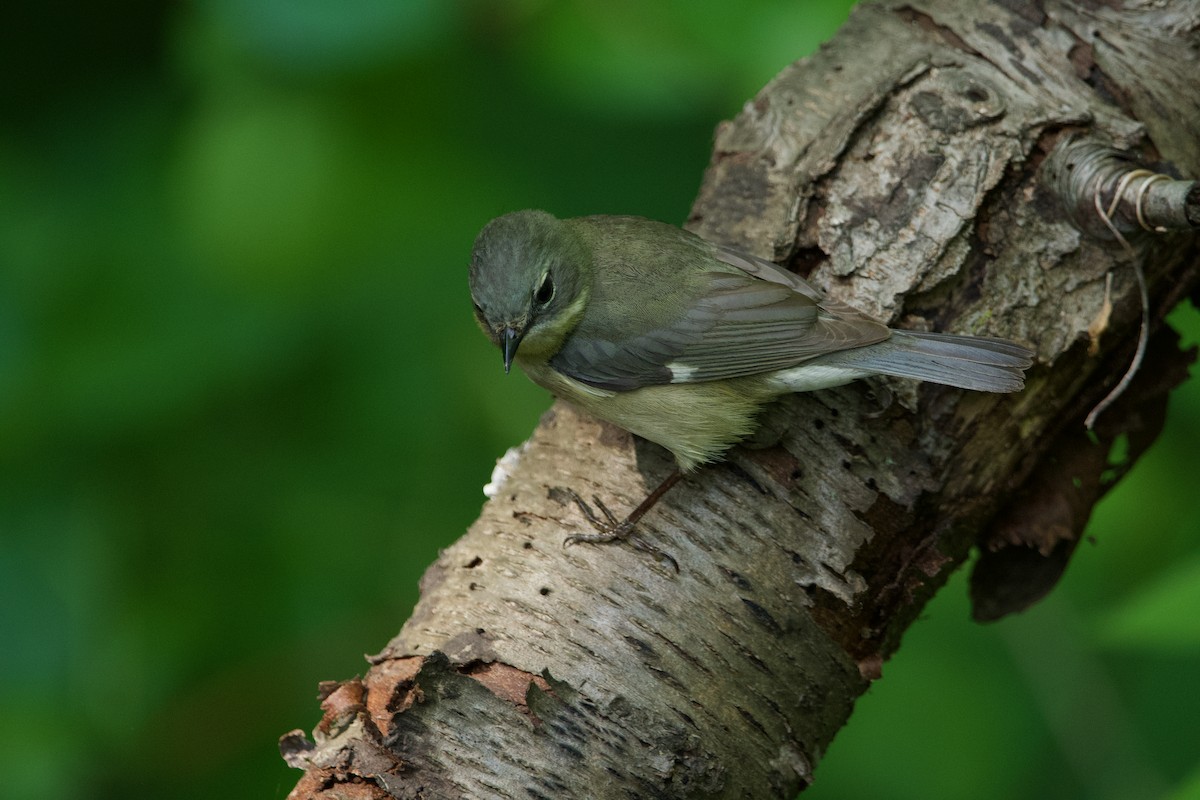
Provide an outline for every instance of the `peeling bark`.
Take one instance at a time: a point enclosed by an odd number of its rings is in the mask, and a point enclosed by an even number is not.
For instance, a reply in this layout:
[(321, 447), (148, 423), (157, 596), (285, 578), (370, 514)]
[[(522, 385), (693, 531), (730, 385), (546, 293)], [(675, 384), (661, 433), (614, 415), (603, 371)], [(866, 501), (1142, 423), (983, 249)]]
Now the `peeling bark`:
[[(294, 731), (282, 743), (288, 762), (308, 770), (292, 797), (656, 797), (789, 797), (812, 781), (812, 769), (924, 604), (977, 543), (985, 553), (972, 584), (978, 617), (993, 618), (1031, 603), (1054, 584), (1097, 499), (1157, 434), (1167, 393), (1190, 358), (1164, 333), (1128, 396), (1101, 417), (1098, 445), (1081, 435), (1083, 417), (1120, 377), (1132, 352), (1140, 310), (1127, 254), (1070, 226), (1040, 180), (1040, 163), (1067, 133), (1092, 135), (1176, 175), (1200, 176), (1200, 12), (1195, 5), (1003, 2), (978, 4), (932, 1), (862, 5), (833, 42), (782, 72), (732, 121), (719, 126), (712, 160), (688, 223), (699, 234), (790, 265), (838, 298), (895, 325), (1015, 338), (1038, 351), (1025, 393), (1015, 396), (969, 394), (943, 387), (892, 382), (897, 401), (884, 409), (863, 384), (788, 398), (764, 413), (757, 449), (737, 448), (726, 462), (684, 479), (640, 525), (640, 535), (678, 560), (680, 574), (629, 547), (561, 546), (586, 525), (557, 487), (600, 496), (613, 508), (632, 508), (672, 467), (665, 452), (559, 404), (549, 411), (479, 520), (429, 568), (415, 613), (363, 678), (328, 693), (314, 745)], [(1151, 287), (1154, 323), (1197, 287), (1200, 258), (1195, 235), (1174, 233), (1134, 241)], [(1109, 444), (1126, 434), (1130, 460), (1112, 469)]]

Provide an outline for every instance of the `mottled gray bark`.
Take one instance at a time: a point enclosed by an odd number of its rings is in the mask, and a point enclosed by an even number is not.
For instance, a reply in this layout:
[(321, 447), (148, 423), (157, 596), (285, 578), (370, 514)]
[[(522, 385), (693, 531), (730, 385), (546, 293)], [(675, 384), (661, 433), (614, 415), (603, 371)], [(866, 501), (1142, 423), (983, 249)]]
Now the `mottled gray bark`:
[[(290, 763), (308, 769), (293, 797), (662, 797), (790, 797), (811, 780), (814, 766), (923, 605), (977, 542), (986, 550), (973, 589), (981, 618), (1023, 607), (1051, 586), (1104, 487), (1109, 442), (1126, 431), (1137, 453), (1154, 438), (1170, 385), (1184, 364), (1169, 333), (1155, 335), (1149, 361), (1124, 399), (1099, 419), (1099, 445), (1082, 436), (1082, 418), (1123, 373), (1137, 336), (1138, 304), (1130, 257), (1115, 242), (1077, 232), (1040, 180), (1040, 164), (1067, 134), (1097, 137), (1168, 171), (1200, 176), (1200, 74), (1197, 5), (934, 1), (862, 5), (837, 37), (813, 56), (789, 67), (717, 133), (713, 159), (690, 218), (692, 230), (797, 268), (839, 298), (896, 325), (1012, 338), (1032, 346), (1039, 355), (1024, 394), (998, 397), (897, 381), (886, 409), (863, 384), (789, 398), (763, 416), (764, 449), (737, 448), (727, 462), (687, 478), (641, 523), (641, 535), (678, 559), (680, 574), (631, 547), (561, 546), (564, 536), (587, 530), (579, 512), (552, 489), (566, 486), (627, 511), (671, 469), (666, 453), (559, 404), (547, 414), (481, 518), (427, 570), (416, 612), (363, 678), (331, 688), (314, 746), (297, 732), (283, 741)], [(1154, 322), (1196, 286), (1199, 261), (1194, 234), (1136, 237), (1137, 260), (1149, 276)]]

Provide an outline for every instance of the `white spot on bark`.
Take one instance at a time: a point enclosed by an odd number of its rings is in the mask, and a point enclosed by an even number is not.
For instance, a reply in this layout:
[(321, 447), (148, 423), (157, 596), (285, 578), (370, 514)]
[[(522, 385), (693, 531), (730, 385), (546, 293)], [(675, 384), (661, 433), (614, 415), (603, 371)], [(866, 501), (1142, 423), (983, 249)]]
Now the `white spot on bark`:
[(509, 448), (501, 458), (497, 460), (489, 481), (483, 488), (483, 493), (490, 499), (498, 495), (511, 472), (516, 468), (521, 454), (525, 447), (524, 443), (517, 447)]

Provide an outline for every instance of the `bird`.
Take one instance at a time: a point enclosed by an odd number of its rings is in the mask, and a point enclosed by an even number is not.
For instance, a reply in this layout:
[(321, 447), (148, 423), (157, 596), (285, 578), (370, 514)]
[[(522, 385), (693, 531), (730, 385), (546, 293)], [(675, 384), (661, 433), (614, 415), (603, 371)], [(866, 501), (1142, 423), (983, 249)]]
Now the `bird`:
[(833, 387), (875, 375), (918, 379), (976, 391), (1015, 392), (1022, 389), (1033, 352), (1005, 339), (892, 329), (849, 305), (830, 298), (782, 266), (663, 222), (635, 216), (599, 215), (560, 219), (542, 210), (522, 210), (501, 215), (486, 224), (476, 238), (470, 257), (469, 281), (475, 319), (502, 354), (506, 374), (515, 362), (534, 382), (577, 407), (671, 451), (678, 468), (622, 522), (597, 500), (606, 520), (596, 517), (577, 494), (570, 492), (599, 534), (570, 537), (568, 541), (611, 541), (628, 537), (637, 521), (683, 475), (720, 459), (731, 446), (753, 433), (760, 409), (782, 395)]

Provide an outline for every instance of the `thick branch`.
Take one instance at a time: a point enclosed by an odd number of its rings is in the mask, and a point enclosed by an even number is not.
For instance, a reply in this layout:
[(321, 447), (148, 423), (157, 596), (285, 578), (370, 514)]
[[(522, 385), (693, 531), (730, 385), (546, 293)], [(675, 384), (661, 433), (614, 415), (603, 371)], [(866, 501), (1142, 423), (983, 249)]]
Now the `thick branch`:
[[(1041, 160), (1067, 132), (1090, 134), (1187, 175), (1200, 174), (1194, 143), (1200, 110), (1182, 101), (1164, 109), (1155, 97), (1196, 97), (1195, 19), (1168, 11), (1085, 10), (1009, 2), (989, 6), (933, 0), (925, 3), (863, 6), (827, 48), (782, 72), (733, 122), (723, 124), (689, 226), (706, 236), (793, 265), (839, 298), (899, 325), (1013, 338), (1036, 347), (1039, 362), (1018, 397), (970, 394), (939, 387), (892, 383), (898, 401), (883, 410), (864, 385), (788, 398), (764, 415), (762, 438), (779, 440), (767, 449), (737, 448), (726, 463), (684, 480), (641, 524), (641, 534), (679, 561), (679, 575), (632, 548), (560, 545), (586, 525), (556, 486), (602, 496), (613, 508), (630, 509), (671, 469), (666, 453), (559, 404), (548, 413), (479, 521), (428, 570), (416, 612), (362, 680), (330, 693), (315, 748), (297, 734), (285, 739), (289, 761), (308, 770), (296, 797), (788, 797), (811, 780), (813, 767), (922, 606), (978, 538), (1032, 547), (1045, 540), (1042, 515), (995, 515), (1003, 504), (1053, 502), (1073, 481), (1047, 481), (1056, 453), (1124, 369), (1139, 314), (1126, 256), (1113, 244), (1078, 233), (1047, 195), (1039, 176)], [(1150, 278), (1155, 320), (1197, 284), (1198, 255), (1190, 233), (1141, 238), (1137, 255)], [(1161, 382), (1106, 420), (1100, 433), (1113, 439), (1163, 398)], [(1020, 570), (979, 591), (1002, 610)], [(1073, 462), (1082, 471), (1104, 458)]]

